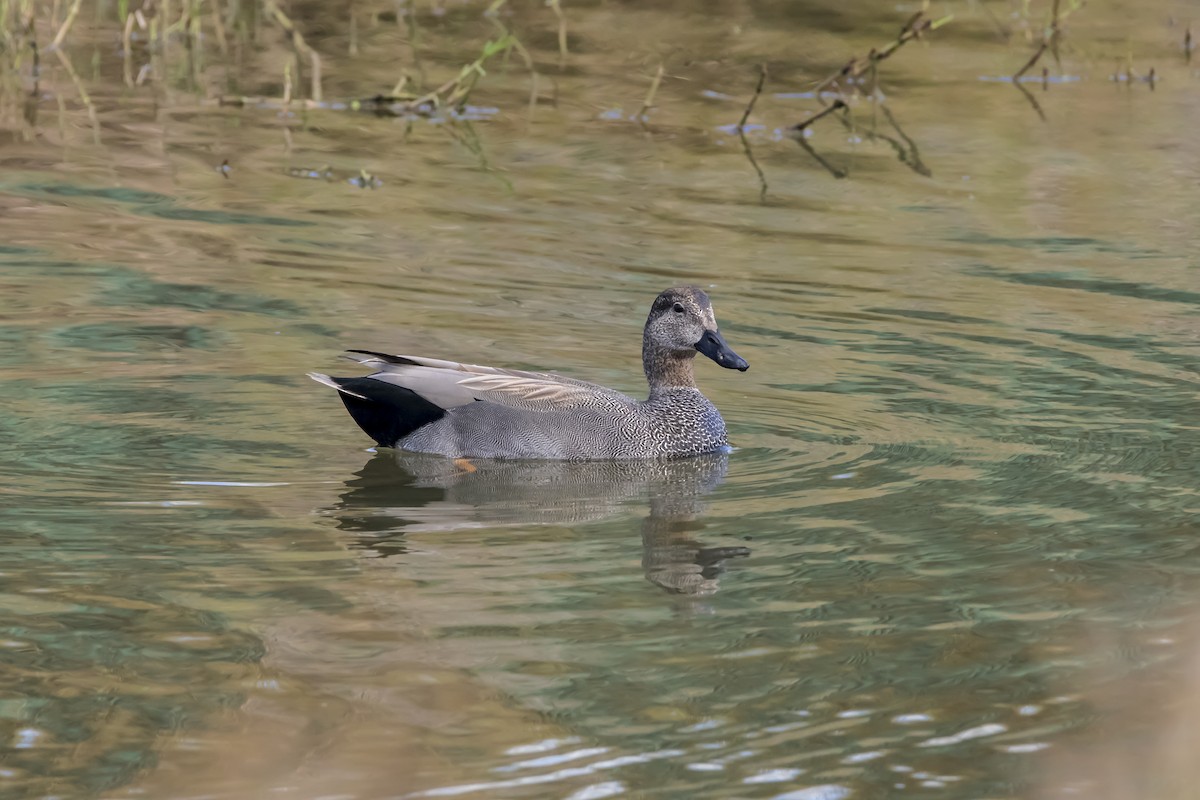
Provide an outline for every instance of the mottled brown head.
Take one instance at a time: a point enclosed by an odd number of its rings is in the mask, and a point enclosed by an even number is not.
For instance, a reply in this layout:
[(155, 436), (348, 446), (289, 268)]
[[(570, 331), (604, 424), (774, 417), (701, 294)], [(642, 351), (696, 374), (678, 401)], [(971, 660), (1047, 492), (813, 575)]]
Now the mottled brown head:
[(699, 288), (686, 286), (673, 288), (662, 292), (654, 301), (646, 324), (644, 350), (691, 355), (697, 350), (723, 367), (745, 371), (750, 366), (728, 346), (719, 331), (709, 297)]

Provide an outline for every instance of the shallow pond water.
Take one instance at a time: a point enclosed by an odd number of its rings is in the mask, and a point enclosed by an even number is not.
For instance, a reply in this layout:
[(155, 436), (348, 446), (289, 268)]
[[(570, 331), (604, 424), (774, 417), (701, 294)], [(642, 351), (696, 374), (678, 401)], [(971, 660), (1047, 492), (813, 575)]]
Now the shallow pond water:
[[(0, 795), (7, 797), (382, 797), (1005, 798), (1103, 791), (1055, 755), (1155, 729), (1111, 722), (1102, 698), (1160, 679), (1187, 655), (1200, 568), (1196, 531), (1198, 238), (1197, 68), (1182, 53), (1187, 3), (1094, 3), (1072, 13), (1053, 82), (1027, 84), (1039, 110), (1004, 77), (1031, 56), (1045, 9), (1026, 26), (1016, 3), (941, 3), (955, 18), (880, 65), (887, 110), (853, 97), (854, 130), (825, 118), (799, 148), (784, 130), (822, 108), (809, 94), (818, 80), (891, 38), (919, 5), (851, 10), (833, 3), (564, 3), (568, 52), (560, 55), (554, 10), (531, 2), (502, 17), (536, 61), (540, 102), (529, 108), (530, 74), (517, 54), (491, 66), (472, 97), (474, 121), (387, 118), (341, 110), (218, 105), (217, 96), (278, 97), (288, 51), (268, 27), (256, 43), (189, 71), (181, 53), (136, 51), (153, 77), (129, 89), (112, 24), (83, 25), (61, 59), (45, 53), (36, 104), (6, 94), (0, 181), (0, 524), (4, 545), (0, 614)], [(333, 395), (304, 372), (354, 373), (336, 354), (355, 346), (558, 371), (640, 393), (639, 332), (652, 296), (679, 282), (707, 288), (729, 343), (752, 363), (745, 375), (698, 363), (700, 386), (725, 413), (734, 453), (659, 465), (454, 464), (423, 456), (373, 452)], [(329, 102), (385, 92), (412, 63), (412, 29), (360, 8), (352, 55), (344, 19), (308, 23)], [(417, 53), (430, 85), (453, 75), (496, 30), (479, 3), (446, 3), (418, 13)], [(735, 131), (762, 64), (769, 76), (742, 140)], [(665, 73), (642, 124), (637, 119), (660, 61)], [(1111, 80), (1131, 67), (1156, 82)]]

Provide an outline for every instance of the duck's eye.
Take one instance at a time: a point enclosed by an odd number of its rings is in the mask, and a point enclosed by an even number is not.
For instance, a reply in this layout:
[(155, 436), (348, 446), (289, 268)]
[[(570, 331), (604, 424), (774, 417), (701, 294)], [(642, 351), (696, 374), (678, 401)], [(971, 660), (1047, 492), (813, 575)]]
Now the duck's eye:
[(684, 313), (685, 310), (683, 305), (677, 302), (673, 306), (673, 311), (677, 313)]

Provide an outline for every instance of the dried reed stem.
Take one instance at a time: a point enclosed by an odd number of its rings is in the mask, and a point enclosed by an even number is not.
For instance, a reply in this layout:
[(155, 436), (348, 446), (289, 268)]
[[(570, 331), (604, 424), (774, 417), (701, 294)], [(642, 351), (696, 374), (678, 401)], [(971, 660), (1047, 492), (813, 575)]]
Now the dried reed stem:
[(88, 116), (92, 126), (94, 144), (98, 145), (101, 143), (100, 136), (100, 127), (95, 106), (67, 55), (60, 49), (55, 49), (55, 54), (67, 72), (78, 93), (81, 100), (87, 110)]
[(220, 5), (220, 0), (211, 0), (211, 12), (215, 34), (220, 49), (223, 55), (228, 55), (229, 50), (222, 11)]
[(664, 74), (664, 66), (660, 63), (641, 107), (637, 115), (639, 122), (644, 122), (645, 116), (648, 110), (653, 106), (653, 102)]
[(74, 1), (64, 21), (50, 45), (50, 49), (58, 49), (69, 32), (78, 14), (82, 4), (82, 0), (74, 0)]
[(291, 35), (294, 48), (308, 57), (312, 69), (310, 97), (318, 103), (322, 101), (321, 74), (321, 58), (312, 47), (308, 45), (304, 38), (292, 21), (273, 0), (265, 0), (264, 7), (282, 28)]
[(560, 0), (548, 0), (548, 4), (551, 8), (556, 16), (558, 21), (558, 41), (560, 57), (559, 65), (560, 69), (565, 67), (568, 54), (566, 20), (560, 5)]

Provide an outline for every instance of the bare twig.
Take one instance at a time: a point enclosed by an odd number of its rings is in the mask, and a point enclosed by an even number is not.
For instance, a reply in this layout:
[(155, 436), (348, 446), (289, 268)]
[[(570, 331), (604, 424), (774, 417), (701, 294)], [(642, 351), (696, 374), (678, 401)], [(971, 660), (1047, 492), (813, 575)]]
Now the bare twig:
[(941, 27), (953, 19), (953, 14), (936, 19), (931, 19), (925, 16), (925, 11), (921, 10), (913, 14), (901, 29), (896, 39), (881, 48), (870, 50), (864, 58), (855, 57), (851, 59), (840, 69), (819, 83), (814, 90), (819, 101), (823, 91), (843, 78), (855, 81), (867, 73), (875, 70), (878, 63), (888, 58), (905, 44)]
[(848, 113), (838, 118), (849, 133), (854, 134), (860, 130), (863, 136), (872, 141), (878, 140), (887, 143), (894, 150), (899, 161), (917, 173), (925, 177), (931, 177), (932, 173), (921, 160), (916, 145), (902, 129), (886, 105), (879, 106), (889, 122), (901, 138), (897, 139), (874, 129), (860, 129), (856, 128)]
[(1071, 12), (1079, 8), (1081, 4), (1075, 0), (1071, 0), (1069, 9), (1063, 10), (1060, 0), (1053, 0), (1050, 19), (1042, 34), (1042, 38), (1035, 52), (1030, 58), (1013, 76), (1014, 83), (1038, 62), (1048, 49), (1051, 53), (1057, 66), (1061, 69), (1061, 62), (1059, 49), (1062, 38), (1062, 24)]
[(768, 184), (764, 173), (757, 162), (754, 156), (750, 145), (745, 135), (743, 128), (740, 125), (737, 130), (739, 138), (743, 146), (745, 156), (754, 170), (758, 178), (760, 186), (760, 192), (759, 196), (760, 202), (765, 202), (766, 196), (768, 189)]
[[(844, 110), (848, 108), (847, 104), (839, 97), (829, 106), (814, 114), (807, 119), (787, 129), (787, 135), (791, 138), (815, 160), (835, 178), (840, 179), (845, 178), (848, 173), (844, 170), (835, 167), (815, 151), (805, 138), (805, 130), (817, 121), (840, 110)], [(847, 121), (843, 119), (843, 124), (850, 125)]]
[(848, 173), (844, 170), (835, 167), (815, 151), (807, 142), (802, 135), (792, 137), (794, 141), (835, 178), (840, 179), (847, 177)]
[(899, 159), (920, 175), (927, 177), (932, 177), (932, 171), (922, 162), (917, 144), (907, 134), (901, 127), (887, 105), (882, 103), (881, 109), (889, 123), (899, 136), (903, 143), (907, 145), (907, 152), (902, 144), (882, 134), (877, 133), (869, 134), (882, 138), (890, 143), (897, 152)]
[(759, 66), (759, 77), (754, 92), (749, 101), (737, 126), (737, 132), (741, 133), (758, 99), (762, 92), (767, 76), (767, 67), (765, 63)]
[(791, 127), (789, 131), (801, 132), (819, 120), (838, 110), (847, 108), (847, 104), (840, 98), (834, 101), (833, 104), (812, 115), (807, 119)]
[(1017, 83), (1023, 75), (1039, 61), (1049, 46), (1049, 41), (1043, 39), (1038, 48), (1025, 64), (1012, 76), (1013, 83)]
[(1014, 81), (1013, 84), (1027, 100), (1043, 122), (1047, 120), (1046, 115), (1035, 97), (1024, 85), (1018, 81)]

